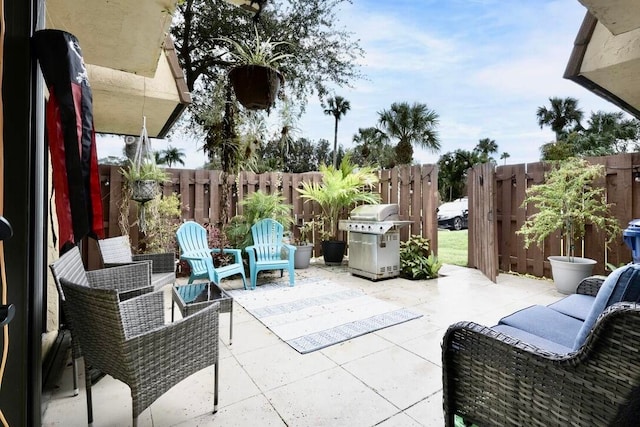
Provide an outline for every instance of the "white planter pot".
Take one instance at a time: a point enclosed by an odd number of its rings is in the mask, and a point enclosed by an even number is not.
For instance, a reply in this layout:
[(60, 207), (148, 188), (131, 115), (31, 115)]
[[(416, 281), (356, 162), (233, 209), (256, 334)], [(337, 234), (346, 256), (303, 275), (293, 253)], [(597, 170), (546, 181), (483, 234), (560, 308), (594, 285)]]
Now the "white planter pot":
[(592, 259), (579, 257), (555, 256), (548, 257), (549, 262), (550, 261), (554, 282), (558, 291), (564, 294), (572, 294), (576, 292), (577, 287), (582, 279), (590, 276), (596, 261)]

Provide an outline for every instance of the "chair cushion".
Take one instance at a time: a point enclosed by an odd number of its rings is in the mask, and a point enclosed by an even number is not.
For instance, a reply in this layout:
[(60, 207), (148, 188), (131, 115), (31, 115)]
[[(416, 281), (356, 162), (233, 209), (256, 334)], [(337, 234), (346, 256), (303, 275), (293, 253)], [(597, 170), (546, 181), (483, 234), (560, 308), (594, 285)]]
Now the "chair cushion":
[(548, 307), (561, 313), (570, 316), (579, 320), (584, 321), (590, 313), (595, 297), (590, 295), (574, 294), (566, 297), (554, 303), (548, 305)]
[(560, 354), (565, 354), (572, 351), (572, 347), (567, 347), (557, 343), (519, 329), (506, 325), (496, 325), (490, 329), (492, 329), (514, 338), (518, 339), (525, 343), (533, 345), (541, 349)]
[(614, 270), (605, 280), (596, 296), (591, 309), (580, 330), (577, 334), (572, 348), (577, 349), (583, 345), (595, 324), (598, 317), (606, 308), (615, 303), (623, 301), (634, 302), (638, 302), (640, 295), (640, 264), (629, 264)]
[(554, 310), (548, 307), (536, 305), (521, 310), (503, 318), (499, 322), (500, 325), (507, 325), (525, 331), (542, 338), (552, 341), (565, 347), (572, 348), (575, 339), (582, 326), (583, 322)]

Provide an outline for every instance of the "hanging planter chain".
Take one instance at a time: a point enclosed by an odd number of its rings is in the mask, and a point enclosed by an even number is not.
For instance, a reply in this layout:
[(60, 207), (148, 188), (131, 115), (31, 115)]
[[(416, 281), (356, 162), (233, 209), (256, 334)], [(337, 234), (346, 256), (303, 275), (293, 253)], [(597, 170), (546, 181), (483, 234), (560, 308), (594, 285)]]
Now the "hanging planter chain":
[[(154, 180), (136, 180), (131, 183), (132, 191), (132, 199), (139, 203), (138, 210), (138, 223), (139, 229), (142, 233), (146, 233), (146, 203), (154, 198), (158, 193), (158, 183)], [(151, 163), (155, 164), (155, 160), (151, 156), (151, 144), (146, 127), (146, 116), (143, 116), (143, 124), (139, 140), (137, 146), (132, 167), (138, 172), (143, 168), (143, 164), (147, 163)], [(146, 143), (146, 153), (144, 149)]]

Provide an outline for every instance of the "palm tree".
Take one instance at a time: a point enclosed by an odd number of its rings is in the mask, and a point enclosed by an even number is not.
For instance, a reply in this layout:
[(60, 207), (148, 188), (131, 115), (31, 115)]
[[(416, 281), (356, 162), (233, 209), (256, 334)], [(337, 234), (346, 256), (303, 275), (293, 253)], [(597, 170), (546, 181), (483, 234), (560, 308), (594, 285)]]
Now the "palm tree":
[(184, 161), (183, 159), (185, 156), (184, 150), (169, 145), (166, 150), (163, 150), (161, 156), (161, 163), (171, 167), (174, 163), (178, 163), (184, 166)]
[(580, 123), (583, 117), (583, 111), (578, 108), (578, 100), (572, 97), (568, 97), (563, 99), (558, 97), (549, 98), (551, 106), (550, 110), (545, 106), (538, 107), (536, 115), (537, 115), (538, 123), (542, 129), (545, 125), (550, 127), (556, 133), (556, 142), (561, 140), (572, 125), (579, 129), (581, 128)]
[(388, 143), (386, 134), (377, 128), (372, 127), (366, 128), (359, 128), (358, 133), (354, 135), (352, 139), (355, 144), (353, 159), (355, 163), (362, 165), (377, 165), (383, 168), (394, 167), (390, 165), (394, 162), (394, 154), (393, 147)]
[(482, 162), (487, 162), (491, 159), (490, 154), (498, 153), (498, 147), (497, 143), (493, 140), (489, 138), (484, 138), (479, 140), (478, 144), (476, 146), (474, 150), (478, 152)]
[(338, 124), (339, 120), (349, 111), (351, 107), (349, 101), (345, 99), (341, 96), (336, 96), (327, 98), (326, 105), (323, 101), (322, 106), (326, 115), (331, 115), (335, 118), (334, 139), (333, 164), (333, 168), (337, 168), (337, 146)]
[(506, 166), (506, 161), (510, 156), (511, 155), (507, 152), (503, 152), (500, 157), (500, 159), (504, 159), (504, 163)]
[(389, 138), (398, 138), (398, 143), (395, 148), (396, 152), (396, 160), (398, 164), (410, 164), (413, 159), (413, 144), (417, 145), (435, 152), (439, 151), (440, 145), (438, 134), (435, 128), (438, 124), (438, 114), (434, 111), (429, 109), (426, 104), (416, 103), (410, 105), (406, 102), (400, 103), (392, 103), (390, 110), (384, 110), (379, 113), (379, 123)]

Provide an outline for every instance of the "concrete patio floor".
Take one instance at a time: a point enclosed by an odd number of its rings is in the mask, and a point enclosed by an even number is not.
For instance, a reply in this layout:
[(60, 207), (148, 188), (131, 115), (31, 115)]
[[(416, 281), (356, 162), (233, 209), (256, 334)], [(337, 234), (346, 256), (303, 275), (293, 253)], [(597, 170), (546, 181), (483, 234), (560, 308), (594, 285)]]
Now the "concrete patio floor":
[[(296, 270), (296, 278), (327, 277), (344, 286), (361, 289), (370, 295), (423, 314), (421, 318), (374, 332), (303, 356), (281, 340), (235, 302), (233, 321), (233, 344), (229, 346), (229, 314), (220, 313), (220, 381), (219, 412), (213, 415), (213, 367), (204, 369), (175, 386), (140, 415), (138, 426), (408, 426), (443, 426), (442, 403), (441, 340), (446, 328), (457, 321), (470, 320), (490, 326), (509, 313), (532, 304), (548, 304), (562, 297), (551, 282), (507, 274), (499, 274), (497, 284), (492, 283), (477, 270), (448, 265), (441, 269), (442, 278), (426, 281), (411, 281), (398, 278), (374, 282), (351, 275), (345, 268), (314, 264), (307, 270)], [(45, 396), (43, 426), (86, 426), (86, 406), (84, 386), (78, 396), (72, 398), (71, 365), (65, 369), (55, 391)], [(107, 376), (93, 387), (94, 426), (131, 426), (131, 398), (128, 386)], [(223, 280), (223, 287), (230, 289), (242, 288), (240, 280)], [(167, 322), (170, 318), (171, 298), (168, 287), (166, 293)]]

